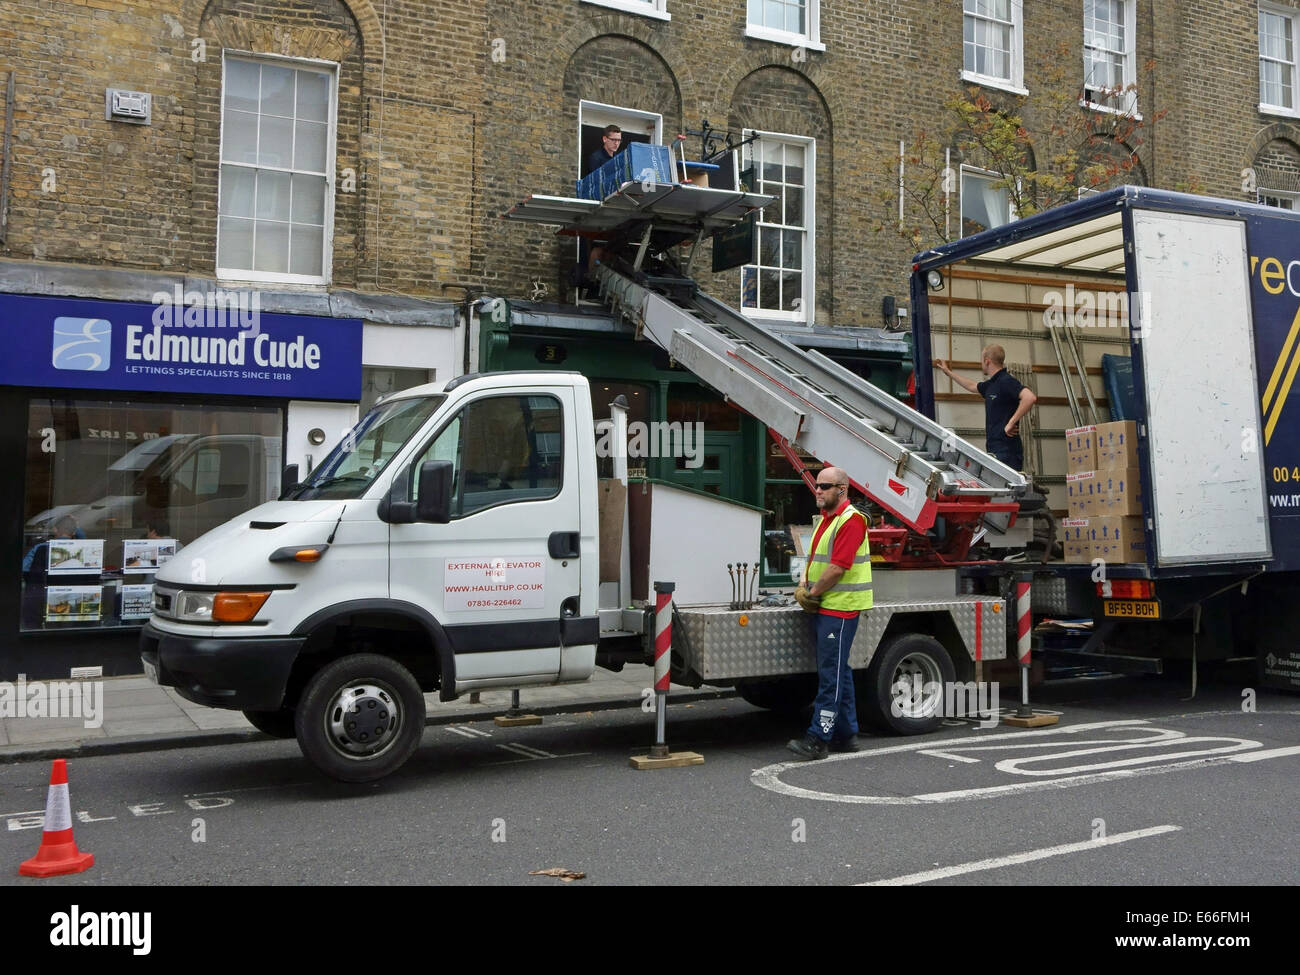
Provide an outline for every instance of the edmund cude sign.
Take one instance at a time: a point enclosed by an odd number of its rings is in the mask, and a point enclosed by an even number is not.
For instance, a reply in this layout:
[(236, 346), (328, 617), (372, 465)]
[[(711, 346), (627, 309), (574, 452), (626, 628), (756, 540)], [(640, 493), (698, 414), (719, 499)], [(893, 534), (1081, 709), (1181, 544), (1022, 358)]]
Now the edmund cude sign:
[(0, 295), (0, 330), (4, 351), (0, 358), (0, 382), (6, 385), (229, 395), (353, 401), (360, 397), (362, 326), (361, 320), (261, 313), (255, 292), (218, 293), (225, 301), (200, 304), (201, 296), (177, 293), (160, 293), (152, 304), (26, 296)]

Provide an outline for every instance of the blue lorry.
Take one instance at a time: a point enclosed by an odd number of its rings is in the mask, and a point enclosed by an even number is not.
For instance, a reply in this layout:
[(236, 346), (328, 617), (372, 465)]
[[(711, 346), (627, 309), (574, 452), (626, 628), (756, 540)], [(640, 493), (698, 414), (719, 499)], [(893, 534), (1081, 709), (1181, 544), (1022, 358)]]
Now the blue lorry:
[[(1134, 506), (1128, 554), (1035, 566), (1035, 615), (1093, 619), (1087, 642), (1070, 650), (1073, 658), (1117, 670), (1158, 670), (1171, 658), (1203, 661), (1251, 657), (1263, 685), (1300, 690), (1300, 384), (1300, 214), (1262, 205), (1123, 186), (923, 252), (914, 259), (911, 288), (917, 410), (979, 442), (984, 404), (951, 388), (931, 364), (937, 358), (975, 367), (982, 346), (998, 343), (1039, 393), (1034, 432), (1026, 445), (1027, 467), (1057, 515), (1066, 515), (1067, 430), (1110, 420), (1131, 420)], [(1102, 357), (1115, 368), (1103, 392)], [(1072, 363), (1062, 329), (1081, 356)]]

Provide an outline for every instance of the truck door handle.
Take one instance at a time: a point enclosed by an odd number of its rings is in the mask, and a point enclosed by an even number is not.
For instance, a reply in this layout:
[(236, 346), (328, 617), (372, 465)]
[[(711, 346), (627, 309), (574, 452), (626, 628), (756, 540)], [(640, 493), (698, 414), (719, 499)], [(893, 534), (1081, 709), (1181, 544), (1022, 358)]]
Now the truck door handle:
[(557, 559), (578, 558), (580, 550), (579, 546), (580, 536), (579, 532), (552, 532), (548, 538), (548, 552), (551, 557)]

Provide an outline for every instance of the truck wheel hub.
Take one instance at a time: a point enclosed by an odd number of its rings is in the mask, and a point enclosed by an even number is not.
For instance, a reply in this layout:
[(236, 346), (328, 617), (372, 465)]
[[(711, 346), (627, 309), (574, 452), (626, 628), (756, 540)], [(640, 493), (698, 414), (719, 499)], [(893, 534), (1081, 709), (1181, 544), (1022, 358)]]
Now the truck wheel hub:
[(943, 698), (942, 674), (934, 661), (927, 656), (914, 654), (904, 658), (897, 667), (891, 686), (892, 706), (896, 713), (902, 716), (919, 718), (931, 715), (941, 706)]
[(327, 717), (331, 740), (348, 753), (367, 756), (386, 747), (395, 739), (395, 733), (400, 725), (400, 708), (394, 695), (385, 688), (371, 684), (349, 686), (340, 691), (328, 712)]

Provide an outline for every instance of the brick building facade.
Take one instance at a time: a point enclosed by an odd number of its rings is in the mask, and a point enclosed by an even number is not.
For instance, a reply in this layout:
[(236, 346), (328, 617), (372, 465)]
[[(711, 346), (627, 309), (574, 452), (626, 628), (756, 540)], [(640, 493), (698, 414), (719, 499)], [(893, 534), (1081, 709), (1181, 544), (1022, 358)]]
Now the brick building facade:
[[(330, 287), (437, 297), (446, 281), (470, 281), (507, 296), (523, 296), (540, 280), (557, 297), (569, 253), (546, 232), (502, 224), (497, 216), (527, 192), (568, 193), (578, 168), (579, 103), (587, 102), (661, 115), (667, 136), (710, 122), (737, 135), (750, 128), (815, 140), (815, 321), (827, 325), (877, 325), (883, 294), (902, 294), (910, 244), (873, 231), (883, 217), (876, 195), (887, 179), (875, 155), (926, 123), (963, 83), (963, 8), (958, 0), (819, 5), (816, 40), (801, 45), (747, 35), (748, 6), (672, 0), (577, 0), (546, 4), (397, 0), (88, 0), (51, 3), (9, 0), (0, 30), (0, 71), (14, 74), (15, 100), (4, 258), (209, 275), (215, 272), (223, 51), (308, 60), (336, 70), (337, 103), (331, 172)], [(1131, 49), (1137, 63), (1155, 60), (1138, 102), (1170, 113), (1144, 148), (1138, 176), (1164, 188), (1192, 184), (1215, 196), (1243, 197), (1243, 170), (1254, 168), (1258, 186), (1289, 192), (1300, 189), (1300, 118), (1260, 110), (1258, 2), (1138, 1)], [(1017, 23), (1018, 83), (1031, 92), (1052, 74), (1064, 39), (1082, 69), (1084, 0), (1052, 0), (1028, 5)], [(133, 126), (104, 120), (100, 91), (120, 86), (152, 95), (151, 125)], [(707, 285), (723, 298), (739, 299), (738, 273)]]

